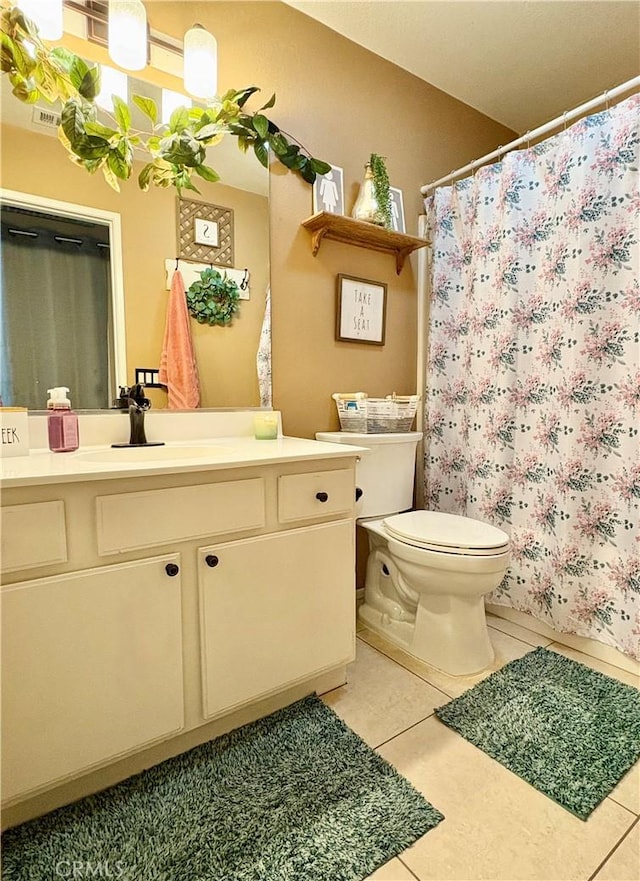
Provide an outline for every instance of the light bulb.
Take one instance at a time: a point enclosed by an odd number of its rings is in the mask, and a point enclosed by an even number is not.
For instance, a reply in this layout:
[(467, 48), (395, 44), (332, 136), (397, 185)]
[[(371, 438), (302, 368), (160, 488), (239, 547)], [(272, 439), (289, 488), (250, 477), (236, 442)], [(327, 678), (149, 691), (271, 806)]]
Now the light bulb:
[(46, 40), (60, 40), (63, 34), (63, 0), (21, 0), (19, 6), (26, 16), (32, 20), (38, 28), (40, 37)]
[(147, 23), (146, 12), (141, 0), (110, 0), (108, 12), (108, 52), (113, 61), (119, 66), (128, 70), (142, 70), (147, 64)]
[(214, 37), (200, 25), (196, 24), (187, 31), (184, 38), (184, 84), (187, 91), (195, 97), (206, 99), (214, 97), (217, 93), (217, 43)]

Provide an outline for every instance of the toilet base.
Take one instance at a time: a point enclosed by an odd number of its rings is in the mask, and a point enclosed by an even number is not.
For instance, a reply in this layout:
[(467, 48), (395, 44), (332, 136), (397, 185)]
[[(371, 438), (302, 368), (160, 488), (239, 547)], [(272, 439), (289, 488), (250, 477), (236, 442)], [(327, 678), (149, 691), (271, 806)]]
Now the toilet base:
[(494, 661), (494, 653), (487, 629), (483, 597), (468, 598), (444, 596), (434, 596), (422, 597), (416, 608), (415, 622), (394, 619), (386, 612), (367, 603), (365, 593), (365, 602), (359, 607), (358, 618), (368, 628), (379, 634), (415, 658), (448, 675), (457, 676), (467, 676), (479, 673), (488, 668)]

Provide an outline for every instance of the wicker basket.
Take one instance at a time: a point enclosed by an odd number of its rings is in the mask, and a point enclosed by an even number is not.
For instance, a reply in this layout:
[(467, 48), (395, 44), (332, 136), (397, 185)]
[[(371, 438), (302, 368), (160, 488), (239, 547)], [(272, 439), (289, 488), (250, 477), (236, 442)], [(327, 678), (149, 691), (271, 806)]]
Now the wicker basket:
[(341, 431), (356, 433), (390, 433), (410, 431), (415, 417), (419, 395), (401, 396), (391, 395), (384, 398), (370, 398), (363, 392), (349, 394), (334, 394), (340, 422)]

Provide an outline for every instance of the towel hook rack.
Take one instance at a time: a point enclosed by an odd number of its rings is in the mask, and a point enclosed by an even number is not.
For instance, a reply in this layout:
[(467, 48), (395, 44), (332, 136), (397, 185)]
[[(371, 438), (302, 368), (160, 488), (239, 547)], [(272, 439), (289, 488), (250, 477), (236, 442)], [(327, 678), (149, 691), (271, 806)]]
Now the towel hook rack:
[(244, 274), (243, 278), (240, 284), (240, 289), (244, 291), (248, 288), (248, 269), (246, 268), (243, 270)]
[(179, 267), (179, 257), (176, 257), (175, 271), (177, 271)]

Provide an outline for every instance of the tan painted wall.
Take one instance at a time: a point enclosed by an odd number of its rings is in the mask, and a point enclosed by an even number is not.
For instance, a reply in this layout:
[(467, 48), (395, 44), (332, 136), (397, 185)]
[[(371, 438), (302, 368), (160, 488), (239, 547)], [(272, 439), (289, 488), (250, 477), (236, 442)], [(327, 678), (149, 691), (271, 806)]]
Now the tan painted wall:
[[(0, 180), (3, 187), (68, 202), (120, 213), (122, 226), (128, 380), (133, 383), (136, 367), (154, 368), (159, 365), (166, 315), (167, 297), (164, 260), (177, 255), (177, 198), (174, 191), (155, 189), (143, 194), (133, 180), (123, 184), (120, 194), (110, 189), (100, 174), (91, 176), (71, 163), (56, 138), (4, 125), (0, 128), (2, 147)], [(191, 320), (203, 407), (257, 406), (259, 402), (255, 358), (264, 312), (265, 294), (268, 283), (268, 203), (265, 197), (223, 185), (201, 182), (200, 196), (190, 193), (188, 197), (234, 209), (234, 254), (236, 267), (249, 268), (251, 278), (251, 298), (241, 301), (239, 313), (230, 327), (210, 327)], [(148, 390), (154, 407), (166, 407), (166, 394), (160, 390)], [(135, 177), (142, 166), (136, 163)]]
[[(417, 235), (417, 217), (422, 205), (418, 187), (514, 138), (514, 133), (280, 2), (241, 2), (178, 3), (152, 2), (148, 7), (153, 27), (179, 37), (196, 20), (215, 33), (219, 48), (219, 89), (258, 84), (266, 101), (274, 91), (278, 99), (269, 116), (284, 130), (292, 134), (314, 154), (344, 169), (346, 211), (353, 207), (368, 155), (374, 151), (386, 157), (391, 184), (403, 190), (407, 232)], [(274, 405), (283, 411), (283, 426), (287, 434), (312, 437), (317, 430), (339, 427), (331, 394), (336, 391), (365, 390), (371, 395), (414, 392), (416, 385), (416, 257), (398, 278), (391, 256), (326, 241), (315, 258), (311, 254), (309, 233), (299, 224), (312, 213), (311, 187), (279, 166), (272, 166), (270, 203)], [(338, 272), (388, 283), (386, 346), (382, 347), (335, 341), (335, 285)], [(425, 34), (425, 52), (430, 48)]]
[[(407, 231), (416, 235), (421, 200), (418, 187), (512, 139), (514, 133), (289, 7), (279, 2), (147, 2), (150, 24), (158, 30), (179, 38), (196, 21), (209, 28), (219, 41), (219, 90), (259, 84), (265, 102), (274, 91), (278, 102), (269, 113), (282, 129), (294, 135), (315, 155), (344, 169), (346, 211), (352, 208), (369, 154), (374, 151), (386, 157), (391, 184), (403, 190)], [(285, 433), (312, 438), (315, 431), (339, 426), (330, 394), (335, 391), (365, 390), (371, 395), (413, 392), (416, 384), (416, 257), (412, 258), (398, 278), (392, 257), (332, 242), (324, 243), (315, 259), (311, 254), (309, 233), (299, 225), (312, 211), (311, 187), (277, 165), (272, 166), (270, 206), (274, 405), (282, 410)], [(385, 347), (335, 341), (335, 282), (338, 272), (388, 284), (387, 330)], [(157, 213), (163, 193), (148, 193), (137, 222), (147, 225)], [(156, 334), (160, 319), (145, 301), (145, 316)], [(149, 352), (158, 349), (149, 339)], [(137, 320), (128, 307), (131, 322)], [(249, 107), (260, 106), (254, 98)]]

